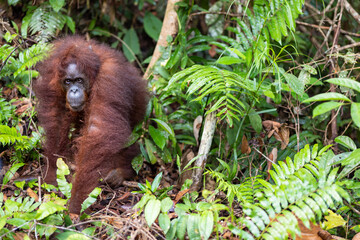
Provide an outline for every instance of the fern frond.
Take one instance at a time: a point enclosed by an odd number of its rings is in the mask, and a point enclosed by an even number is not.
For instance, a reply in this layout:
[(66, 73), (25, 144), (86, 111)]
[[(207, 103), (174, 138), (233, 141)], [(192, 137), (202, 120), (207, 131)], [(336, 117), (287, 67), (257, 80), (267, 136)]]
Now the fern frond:
[[(246, 227), (253, 235), (251, 239), (259, 238), (264, 239), (287, 239), (289, 235), (293, 238), (300, 234), (298, 223), (298, 218), (305, 226), (310, 227), (310, 221), (314, 222), (320, 221), (330, 208), (334, 209), (336, 205), (342, 203), (343, 199), (350, 201), (350, 197), (348, 193), (337, 184), (336, 179), (338, 168), (331, 169), (329, 162), (333, 156), (332, 152), (317, 151), (317, 145), (313, 146), (312, 153), (308, 144), (301, 151), (294, 156), (294, 160), (287, 158), (286, 163), (273, 164), (275, 170), (269, 171), (275, 184), (259, 179), (257, 180), (264, 186), (256, 192), (255, 196), (256, 200), (255, 204), (246, 203), (243, 210), (246, 216), (240, 219), (239, 223)], [(243, 227), (238, 229), (240, 237), (244, 231)]]
[[(244, 52), (253, 47), (254, 59), (264, 59), (264, 56), (269, 54), (270, 44), (270, 37), (280, 43), (283, 36), (288, 36), (288, 29), (291, 31), (295, 31), (295, 19), (302, 13), (301, 9), (304, 3), (304, 0), (271, 0), (269, 1), (260, 1), (254, 4), (252, 13), (249, 9), (246, 10), (245, 19), (236, 18), (239, 28), (229, 27), (227, 29), (235, 34), (241, 45), (238, 49)], [(227, 39), (221, 38), (225, 42), (230, 43)], [(237, 45), (231, 44), (233, 46)]]
[(48, 55), (50, 49), (50, 45), (46, 43), (40, 42), (37, 44), (35, 44), (29, 48), (24, 51), (19, 53), (19, 59), (21, 63), (21, 64), (18, 68), (14, 73), (14, 77), (16, 77), (27, 69), (30, 69), (31, 67), (36, 65), (36, 63), (42, 60)]
[(29, 24), (30, 31), (32, 35), (38, 34), (35, 39), (40, 42), (44, 42), (48, 41), (52, 37), (53, 37), (58, 29), (62, 29), (66, 21), (66, 17), (61, 12), (57, 12), (52, 9), (50, 5), (46, 4), (42, 4), (40, 7), (36, 8), (32, 14), (30, 19)]
[(13, 127), (9, 128), (11, 127), (4, 125), (0, 125), (0, 143), (5, 146), (6, 145), (10, 145), (15, 143), (20, 144), (22, 145), (25, 150), (29, 144), (29, 139), (27, 136), (23, 136)]
[[(0, 59), (2, 63), (8, 58), (10, 57), (8, 56), (14, 51), (15, 47), (11, 46), (8, 44), (3, 44), (0, 48)], [(8, 59), (8, 60), (9, 61), (11, 59)]]
[(2, 98), (0, 98), (0, 124), (5, 122), (9, 121), (9, 120), (12, 116), (13, 110), (14, 112), (15, 107), (9, 103), (6, 99)]
[(212, 107), (206, 112), (209, 113), (220, 109), (217, 115), (221, 120), (225, 118), (231, 123), (233, 118), (239, 119), (239, 116), (243, 116), (243, 110), (245, 109), (245, 105), (238, 97), (239, 93), (243, 93), (248, 94), (255, 91), (254, 88), (248, 80), (233, 72), (227, 70), (223, 70), (215, 67), (208, 66), (195, 65), (191, 67), (175, 74), (170, 80), (167, 88), (173, 87), (175, 82), (182, 80), (181, 88), (185, 88), (188, 84), (187, 94), (188, 96), (193, 95), (198, 95), (192, 101), (201, 101), (204, 97), (209, 95), (213, 103)]

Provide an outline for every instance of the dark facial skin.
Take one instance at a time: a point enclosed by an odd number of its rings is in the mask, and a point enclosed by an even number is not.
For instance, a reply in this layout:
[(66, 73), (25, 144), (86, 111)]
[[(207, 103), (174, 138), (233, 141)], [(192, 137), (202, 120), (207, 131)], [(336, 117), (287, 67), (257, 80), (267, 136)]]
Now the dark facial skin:
[(62, 82), (63, 87), (66, 92), (66, 99), (67, 105), (70, 109), (70, 110), (75, 112), (79, 112), (83, 110), (87, 99), (87, 94), (89, 87), (89, 82), (86, 76), (80, 71), (75, 63), (70, 63), (66, 69), (66, 73)]

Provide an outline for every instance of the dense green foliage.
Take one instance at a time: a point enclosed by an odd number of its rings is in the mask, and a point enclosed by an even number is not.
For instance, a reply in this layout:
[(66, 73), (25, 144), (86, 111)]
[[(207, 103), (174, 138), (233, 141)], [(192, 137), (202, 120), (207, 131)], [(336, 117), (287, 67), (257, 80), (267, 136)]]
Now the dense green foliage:
[[(148, 79), (153, 95), (149, 104), (143, 125), (136, 127), (128, 144), (139, 142), (142, 154), (133, 160), (133, 167), (140, 175), (138, 190), (131, 193), (139, 200), (133, 208), (131, 217), (124, 219), (132, 224), (126, 231), (119, 226), (128, 226), (109, 212), (93, 216), (82, 213), (83, 227), (80, 231), (67, 212), (66, 204), (71, 195), (71, 184), (66, 180), (70, 170), (62, 160), (58, 160), (58, 187), (39, 183), (38, 179), (24, 180), (17, 178), (24, 172), (40, 167), (42, 129), (38, 127), (34, 107), (36, 99), (32, 94), (31, 81), (39, 75), (34, 66), (47, 55), (54, 37), (72, 33), (83, 34), (108, 43), (113, 47), (123, 51), (126, 58), (143, 69), (149, 61), (160, 31), (165, 8), (164, 1), (143, 0), (131, 1), (80, 1), (75, 4), (68, 1), (44, 1), (37, 3), (7, 0), (10, 20), (0, 39), (0, 161), (9, 167), (3, 169), (2, 192), (0, 196), (0, 239), (12, 239), (21, 236), (25, 239), (40, 238), (74, 239), (107, 238), (129, 238), (136, 230), (148, 237), (172, 239), (207, 239), (231, 237), (242, 239), (295, 239), (307, 226), (317, 236), (316, 227), (325, 229), (331, 234), (349, 238), (360, 232), (359, 204), (360, 154), (359, 146), (360, 110), (360, 85), (358, 81), (359, 55), (352, 52), (348, 46), (360, 39), (359, 30), (350, 14), (336, 14), (341, 5), (325, 0), (319, 5), (301, 0), (270, 0), (238, 1), (181, 1), (176, 4), (179, 27), (178, 35), (166, 36), (170, 46), (161, 48), (162, 55), (153, 68), (153, 75)], [(216, 128), (204, 169), (202, 191), (191, 191), (193, 179), (182, 178), (194, 170), (193, 163), (203, 156), (195, 154), (203, 143), (204, 119), (211, 113), (215, 113)], [(347, 37), (337, 37), (331, 29), (340, 25), (319, 29), (327, 32), (314, 37), (307, 32), (304, 26), (316, 27), (322, 20), (315, 18), (318, 10), (329, 22), (335, 16), (349, 20), (339, 32)], [(103, 200), (100, 189), (96, 188), (83, 205), (83, 211), (99, 198)], [(142, 176), (150, 164), (153, 171), (151, 176)], [(332, 44), (346, 47), (338, 51)], [(326, 7), (330, 2), (336, 6), (330, 9)]]

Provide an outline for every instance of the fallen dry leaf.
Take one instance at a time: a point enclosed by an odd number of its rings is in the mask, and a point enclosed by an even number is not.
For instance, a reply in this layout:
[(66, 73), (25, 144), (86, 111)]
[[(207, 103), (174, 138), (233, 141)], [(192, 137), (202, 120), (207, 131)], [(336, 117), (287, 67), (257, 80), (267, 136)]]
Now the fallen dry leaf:
[(266, 178), (267, 182), (270, 178), (270, 174), (269, 172), (272, 167), (272, 164), (275, 163), (276, 163), (277, 159), (277, 155), (278, 151), (277, 148), (273, 148), (271, 152), (268, 157), (271, 161), (267, 161), (267, 180)]
[(287, 124), (282, 124), (274, 121), (268, 120), (267, 120), (262, 123), (265, 129), (268, 133), (268, 138), (269, 138), (274, 135), (275, 139), (281, 142), (281, 149), (285, 149), (289, 142), (289, 136), (290, 134), (288, 126), (285, 125)]
[(243, 153), (250, 154), (251, 152), (251, 148), (249, 146), (247, 139), (245, 135), (244, 134), (242, 138), (241, 149), (241, 153), (242, 153), (245, 154)]
[(277, 129), (281, 127), (281, 123), (269, 120), (266, 120), (262, 122), (263, 125), (266, 131), (270, 131), (272, 129)]
[(127, 198), (130, 196), (130, 192), (125, 192), (122, 196), (116, 199), (117, 200), (119, 201)]
[(21, 232), (16, 232), (15, 235), (12, 235), (13, 239), (16, 240), (23, 240), (25, 238), (26, 234), (27, 233)]
[(290, 133), (289, 128), (285, 125), (283, 125), (280, 129), (281, 137), (282, 135), (281, 148), (282, 150), (285, 149), (289, 142), (289, 137)]
[(190, 189), (187, 189), (183, 190), (177, 193), (176, 197), (174, 201), (174, 204), (176, 204), (186, 193), (190, 191)]
[(38, 196), (31, 188), (27, 188), (26, 193), (27, 191), (27, 193), (31, 198), (35, 199), (36, 203), (37, 202), (39, 201), (39, 197)]

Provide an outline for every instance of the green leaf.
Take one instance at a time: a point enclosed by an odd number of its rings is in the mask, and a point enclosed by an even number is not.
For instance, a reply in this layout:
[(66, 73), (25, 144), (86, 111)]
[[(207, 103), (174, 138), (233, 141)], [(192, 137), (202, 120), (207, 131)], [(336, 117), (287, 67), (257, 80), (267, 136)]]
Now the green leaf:
[(19, 218), (12, 218), (7, 220), (7, 223), (14, 226), (19, 227), (23, 229), (27, 229), (31, 228), (29, 226), (29, 221), (27, 224), (27, 221), (23, 219)]
[(134, 209), (138, 209), (138, 208), (140, 209), (144, 207), (148, 201), (154, 197), (153, 195), (146, 194), (144, 195), (143, 196), (139, 202), (137, 202), (133, 208)]
[(228, 56), (224, 56), (220, 58), (215, 62), (218, 64), (229, 65), (236, 64), (244, 62), (244, 61), (245, 60), (234, 57)]
[(168, 124), (161, 120), (159, 119), (153, 118), (150, 120), (152, 120), (158, 123), (160, 127), (161, 127), (171, 135), (171, 136), (175, 138), (174, 130), (173, 130), (171, 126), (168, 125)]
[(335, 138), (334, 141), (352, 150), (356, 150), (357, 148), (356, 144), (355, 143), (350, 137), (346, 136), (339, 136)]
[(175, 237), (178, 219), (177, 218), (173, 220), (172, 219), (170, 228), (166, 234), (166, 240), (173, 240)]
[(351, 116), (354, 123), (359, 129), (360, 127), (360, 103), (354, 102), (351, 105)]
[(184, 239), (186, 232), (186, 228), (188, 220), (189, 215), (184, 215), (182, 216), (178, 219), (176, 231), (176, 236), (180, 239)]
[(56, 234), (56, 239), (61, 240), (87, 240), (92, 239), (88, 237), (83, 234), (75, 232), (70, 231), (66, 231), (61, 233), (57, 235)]
[(72, 184), (67, 182), (65, 176), (70, 174), (70, 171), (68, 167), (62, 159), (63, 158), (58, 158), (57, 161), (57, 168), (58, 168), (56, 172), (57, 176), (57, 180), (58, 186), (61, 192), (68, 198), (72, 197), (71, 196), (71, 194)]
[(192, 214), (188, 217), (187, 226), (187, 231), (189, 238), (189, 239), (194, 240), (201, 240), (201, 238), (198, 225), (200, 221), (200, 215), (196, 214)]
[(236, 55), (244, 60), (246, 59), (246, 56), (236, 48), (232, 48), (228, 47), (225, 49), (228, 50), (228, 51), (236, 54)]
[(135, 55), (139, 54), (140, 52), (140, 46), (138, 37), (134, 29), (132, 28), (126, 32), (123, 41), (126, 43), (122, 45), (123, 52), (127, 59), (131, 62), (135, 60)]
[(313, 111), (313, 117), (315, 117), (322, 114), (327, 112), (333, 109), (335, 109), (339, 107), (340, 106), (344, 105), (344, 103), (338, 102), (325, 102), (315, 107)]
[(160, 184), (162, 176), (162, 172), (160, 172), (155, 178), (151, 186), (151, 191), (154, 193), (156, 191)]
[(87, 209), (91, 205), (96, 202), (97, 198), (100, 194), (101, 192), (101, 188), (97, 187), (89, 194), (89, 195), (81, 205), (81, 212), (82, 212)]
[(6, 173), (3, 179), (3, 185), (2, 187), (8, 183), (12, 178), (17, 171), (20, 167), (24, 166), (24, 163), (15, 163), (17, 164), (13, 164), (11, 167)]
[(35, 219), (39, 220), (43, 219), (48, 216), (53, 214), (56, 212), (62, 211), (66, 209), (65, 207), (57, 204), (53, 202), (44, 202), (46, 203), (42, 203), (37, 211), (37, 213), (35, 217)]
[(144, 27), (145, 31), (153, 40), (157, 41), (162, 27), (162, 21), (160, 20), (151, 13), (150, 12), (146, 12), (144, 18)]
[(358, 163), (360, 158), (360, 149), (357, 149), (355, 150), (346, 158), (340, 161), (340, 162), (343, 166), (346, 165), (352, 165)]
[(20, 0), (8, 0), (8, 4), (11, 5), (15, 6), (19, 1), (20, 3)]
[(202, 239), (209, 239), (210, 236), (213, 230), (214, 220), (213, 212), (211, 211), (206, 211), (202, 213), (201, 216), (199, 224), (200, 235), (202, 236)]
[(338, 85), (345, 87), (350, 88), (356, 91), (360, 92), (360, 83), (354, 80), (347, 78), (334, 78), (332, 79), (326, 80), (327, 82)]
[(161, 203), (159, 200), (155, 199), (151, 199), (146, 205), (144, 213), (145, 214), (145, 218), (149, 227), (151, 227), (151, 226), (154, 222), (158, 216), (160, 212), (160, 209)]
[(307, 71), (303, 69), (302, 71), (301, 69), (300, 75), (299, 73), (298, 79), (306, 85), (307, 84), (309, 84), (310, 80), (310, 73)]
[(249, 115), (248, 115), (251, 125), (257, 133), (260, 133), (262, 130), (262, 120), (260, 116), (255, 110), (251, 109)]
[(153, 154), (156, 153), (156, 147), (154, 145), (149, 139), (145, 138), (144, 141), (145, 139), (145, 145), (146, 151), (149, 157), (150, 163), (155, 164), (157, 160), (156, 156)]
[(278, 21), (276, 17), (272, 17), (270, 21), (267, 26), (268, 26), (271, 37), (275, 40), (281, 44), (281, 32), (280, 30)]
[(5, 226), (7, 218), (7, 216), (4, 216), (0, 217), (0, 230), (3, 229), (4, 225)]
[(169, 216), (165, 213), (160, 213), (160, 214), (158, 219), (159, 225), (164, 232), (166, 234), (170, 227), (170, 220)]
[(148, 129), (151, 136), (153, 140), (158, 147), (163, 150), (164, 147), (166, 143), (166, 138), (163, 133), (163, 132), (155, 128), (151, 125), (150, 125)]
[(318, 101), (324, 101), (333, 100), (344, 101), (351, 102), (351, 100), (344, 95), (339, 93), (330, 92), (328, 93), (319, 94), (315, 96), (314, 96), (303, 101), (303, 103)]
[(172, 200), (168, 197), (164, 198), (161, 202), (161, 212), (166, 213), (171, 209), (171, 206), (172, 208), (174, 204)]
[(66, 20), (66, 24), (74, 35), (75, 32), (75, 23), (73, 19), (69, 16), (65, 16)]
[(58, 12), (65, 4), (65, 0), (50, 0), (49, 2), (51, 6), (54, 10), (56, 12)]
[(292, 74), (286, 73), (284, 73), (284, 76), (286, 81), (289, 85), (292, 90), (298, 95), (300, 96), (304, 94), (304, 83), (297, 78), (297, 77)]

